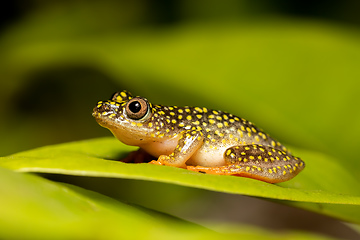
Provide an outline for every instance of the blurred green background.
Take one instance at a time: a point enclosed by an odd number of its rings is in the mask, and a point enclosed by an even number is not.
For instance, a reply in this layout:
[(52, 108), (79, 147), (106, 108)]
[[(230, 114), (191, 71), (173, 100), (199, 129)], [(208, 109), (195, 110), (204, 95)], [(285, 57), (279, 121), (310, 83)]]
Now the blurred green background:
[[(357, 151), (360, 128), (359, 96), (360, 30), (359, 1), (285, 1), (281, 0), (263, 1), (170, 1), (160, 0), (110, 1), (18, 1), (8, 1), (0, 10), (0, 107), (1, 156), (45, 145), (111, 135), (109, 131), (99, 127), (91, 116), (92, 109), (98, 100), (106, 100), (116, 91), (126, 89), (137, 95), (146, 96), (151, 102), (167, 105), (196, 105), (228, 111), (252, 121), (286, 145), (323, 152), (339, 159), (352, 175), (358, 179), (360, 163)], [(291, 228), (308, 229), (346, 236), (355, 236), (349, 228), (334, 220), (310, 213), (303, 219), (299, 218), (288, 221), (288, 216), (296, 210), (251, 198), (218, 194), (171, 185), (124, 180), (115, 180), (120, 192), (113, 192), (113, 186), (104, 187), (107, 180), (84, 178), (51, 176), (55, 179), (73, 183), (102, 192), (108, 195), (191, 219), (199, 218), (209, 220), (242, 221), (272, 228)], [(239, 208), (237, 217), (231, 216), (231, 210), (219, 206), (252, 204), (257, 213), (243, 213), (244, 208)], [(284, 213), (276, 220), (264, 216), (264, 212), (280, 211)], [(150, 188), (155, 194), (144, 201), (144, 195)], [(207, 208), (217, 208), (216, 214), (207, 212)], [(213, 199), (203, 205), (204, 199)]]

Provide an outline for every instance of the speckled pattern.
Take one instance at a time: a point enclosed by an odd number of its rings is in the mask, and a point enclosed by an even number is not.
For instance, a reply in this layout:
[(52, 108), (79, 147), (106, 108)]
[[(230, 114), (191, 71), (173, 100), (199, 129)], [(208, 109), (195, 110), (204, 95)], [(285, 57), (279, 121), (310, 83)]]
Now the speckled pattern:
[(298, 158), (291, 155), (285, 147), (258, 128), (253, 123), (226, 112), (199, 107), (184, 107), (153, 105), (144, 97), (134, 97), (127, 91), (123, 91), (114, 94), (110, 101), (100, 101), (94, 109), (93, 115), (101, 126), (108, 128), (119, 140), (126, 144), (140, 147), (150, 154), (159, 158), (150, 163), (186, 168), (190, 170), (214, 174), (243, 176), (273, 183), (286, 181), (297, 175), (305, 166), (304, 162)]

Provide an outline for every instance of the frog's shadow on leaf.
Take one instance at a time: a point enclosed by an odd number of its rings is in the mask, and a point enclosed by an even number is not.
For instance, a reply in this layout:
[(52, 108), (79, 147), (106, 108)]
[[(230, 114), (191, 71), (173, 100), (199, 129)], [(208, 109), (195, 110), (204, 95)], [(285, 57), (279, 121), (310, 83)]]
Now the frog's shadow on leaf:
[(125, 163), (147, 163), (157, 158), (149, 154), (140, 148), (138, 150), (127, 152), (119, 152), (115, 157), (109, 158), (103, 158), (106, 160), (115, 161), (119, 161)]

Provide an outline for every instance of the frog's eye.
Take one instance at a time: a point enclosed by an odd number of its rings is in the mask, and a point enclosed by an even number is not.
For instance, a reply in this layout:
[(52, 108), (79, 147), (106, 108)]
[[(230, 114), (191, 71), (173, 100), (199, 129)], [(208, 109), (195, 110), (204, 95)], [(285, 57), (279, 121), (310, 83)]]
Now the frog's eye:
[(128, 102), (125, 108), (127, 116), (132, 119), (135, 120), (139, 120), (148, 116), (150, 111), (148, 110), (150, 109), (146, 100), (142, 98), (136, 97), (135, 97)]

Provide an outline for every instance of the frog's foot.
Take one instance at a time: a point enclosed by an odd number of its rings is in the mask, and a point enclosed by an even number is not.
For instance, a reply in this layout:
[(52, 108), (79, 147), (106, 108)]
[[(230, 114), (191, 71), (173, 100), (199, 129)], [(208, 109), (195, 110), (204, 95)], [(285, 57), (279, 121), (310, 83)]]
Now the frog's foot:
[(213, 167), (194, 166), (187, 166), (187, 169), (191, 171), (199, 172), (208, 174), (223, 175), (232, 175), (231, 171), (229, 170), (229, 166)]
[(150, 162), (149, 163), (151, 164), (162, 165), (178, 167), (182, 168), (186, 168), (186, 165), (180, 165), (176, 162), (174, 158), (174, 154), (170, 154), (170, 156), (166, 155), (160, 155), (158, 159), (159, 160), (153, 160)]
[(151, 161), (154, 157), (149, 154), (142, 149), (140, 147), (138, 150), (131, 152), (124, 158), (123, 158), (119, 161), (126, 163), (147, 163)]

